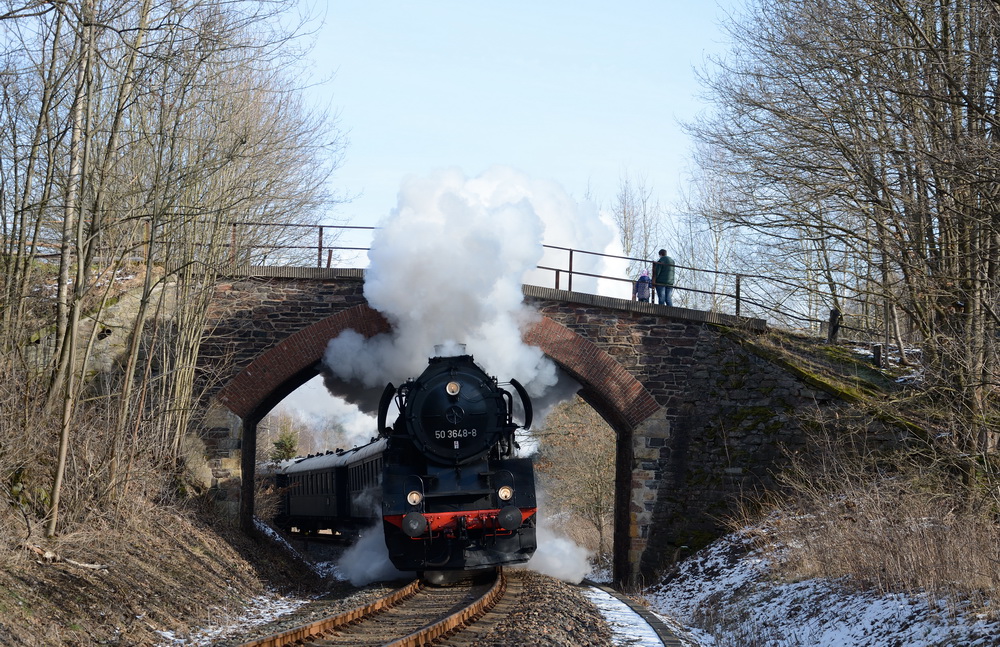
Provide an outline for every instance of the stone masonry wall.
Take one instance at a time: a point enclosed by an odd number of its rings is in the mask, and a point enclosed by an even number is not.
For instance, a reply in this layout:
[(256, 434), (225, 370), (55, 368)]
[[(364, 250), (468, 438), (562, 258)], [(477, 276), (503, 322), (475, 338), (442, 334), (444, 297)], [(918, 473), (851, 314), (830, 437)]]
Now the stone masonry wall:
[(776, 489), (774, 475), (783, 463), (783, 448), (794, 451), (805, 448), (806, 437), (796, 415), (808, 409), (834, 404), (829, 393), (809, 387), (785, 371), (743, 348), (725, 335), (706, 329), (695, 350), (682, 390), (673, 398), (671, 429), (663, 438), (647, 437), (642, 455), (637, 457), (637, 481), (646, 478), (645, 488), (658, 485), (656, 501), (645, 503), (645, 513), (649, 515), (648, 542), (639, 570), (651, 577), (677, 559), (705, 545), (726, 530), (725, 522), (737, 512), (736, 504), (746, 496)]
[[(807, 441), (795, 414), (834, 403), (827, 392), (808, 386), (792, 374), (745, 349), (727, 333), (728, 328), (711, 322), (649, 315), (636, 305), (617, 309), (562, 302), (532, 300), (539, 311), (594, 342), (634, 375), (662, 407), (633, 430), (608, 419), (620, 437), (626, 437), (631, 445), (631, 475), (628, 520), (631, 543), (629, 558), (634, 574), (647, 578), (668, 566), (686, 551), (694, 551), (726, 531), (725, 521), (737, 513), (737, 504), (744, 496), (777, 488), (774, 475), (783, 463), (783, 448), (802, 449)], [(584, 397), (588, 397), (589, 384), (584, 386)]]
[(274, 268), (272, 276), (235, 277), (221, 280), (216, 286), (209, 317), (210, 324), (201, 347), (199, 363), (201, 385), (207, 389), (208, 396), (204, 404), (206, 412), (200, 434), (209, 473), (202, 472), (201, 477), (214, 492), (223, 508), (235, 511), (240, 489), (240, 456), (242, 420), (211, 400), (217, 388), (226, 384), (256, 358), (289, 336), (323, 318), (363, 303), (363, 273), (359, 270), (325, 271), (319, 280), (300, 270), (290, 277), (282, 274), (282, 268)]
[[(801, 421), (803, 414), (847, 406), (827, 391), (810, 386), (790, 372), (746, 348), (731, 331), (732, 320), (710, 321), (697, 319), (690, 311), (656, 309), (657, 316), (650, 316), (648, 306), (626, 303), (613, 307), (528, 298), (541, 313), (571, 329), (609, 354), (638, 380), (661, 407), (635, 427), (605, 416), (631, 454), (628, 511), (629, 562), (634, 575), (647, 580), (686, 553), (697, 549), (727, 531), (727, 521), (738, 513), (738, 503), (747, 496), (777, 489), (775, 475), (784, 464), (786, 452), (808, 450), (808, 438)], [(582, 395), (601, 412), (598, 384), (584, 384)], [(891, 433), (869, 439), (876, 444), (897, 443), (900, 438)]]

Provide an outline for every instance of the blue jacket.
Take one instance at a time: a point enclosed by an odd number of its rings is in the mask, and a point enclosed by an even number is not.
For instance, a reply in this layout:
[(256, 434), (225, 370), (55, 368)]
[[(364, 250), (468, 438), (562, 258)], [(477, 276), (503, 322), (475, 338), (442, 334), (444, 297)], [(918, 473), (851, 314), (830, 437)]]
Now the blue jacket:
[(636, 281), (633, 292), (634, 296), (638, 299), (648, 299), (650, 296), (650, 290), (652, 282), (649, 276), (640, 276), (638, 280)]

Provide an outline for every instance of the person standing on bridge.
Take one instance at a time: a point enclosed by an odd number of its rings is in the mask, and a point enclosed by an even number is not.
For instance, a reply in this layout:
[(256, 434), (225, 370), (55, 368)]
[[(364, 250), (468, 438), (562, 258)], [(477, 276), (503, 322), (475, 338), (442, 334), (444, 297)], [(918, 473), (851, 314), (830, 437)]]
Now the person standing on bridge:
[(661, 305), (672, 306), (671, 294), (675, 279), (675, 263), (667, 254), (666, 249), (659, 249), (659, 259), (654, 263), (653, 276), (653, 283), (655, 287), (656, 297)]
[(643, 269), (639, 278), (635, 283), (633, 287), (633, 300), (649, 303), (652, 290), (652, 282), (648, 271)]

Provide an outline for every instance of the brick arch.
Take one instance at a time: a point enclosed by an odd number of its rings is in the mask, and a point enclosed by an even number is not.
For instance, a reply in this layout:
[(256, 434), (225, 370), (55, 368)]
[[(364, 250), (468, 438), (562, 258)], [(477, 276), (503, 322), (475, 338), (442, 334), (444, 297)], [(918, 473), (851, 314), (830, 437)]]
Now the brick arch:
[(538, 347), (584, 387), (580, 393), (588, 403), (601, 413), (618, 432), (631, 432), (660, 408), (658, 403), (643, 385), (608, 353), (577, 333), (545, 316), (523, 335), (524, 341)]
[(317, 374), (316, 364), (323, 356), (329, 341), (350, 328), (367, 338), (392, 330), (389, 323), (379, 312), (366, 305), (362, 304), (334, 314), (294, 333), (257, 357), (218, 392), (218, 400), (243, 420), (263, 415), (280, 400)]
[[(256, 358), (218, 392), (218, 400), (244, 421), (261, 410), (263, 403), (274, 404), (316, 374), (316, 363), (323, 355), (329, 341), (350, 328), (367, 338), (391, 331), (390, 324), (379, 312), (364, 304), (334, 314), (294, 333)], [(606, 352), (584, 337), (545, 316), (524, 334), (524, 341), (538, 347), (583, 386), (582, 394), (618, 431), (632, 430), (658, 410), (659, 406), (643, 385)]]
[(613, 576), (616, 582), (624, 583), (630, 580), (633, 568), (630, 564), (630, 555), (641, 550), (635, 545), (639, 539), (632, 512), (633, 482), (632, 474), (634, 459), (633, 445), (635, 429), (659, 410), (660, 406), (644, 386), (608, 353), (577, 333), (545, 316), (524, 334), (524, 341), (540, 348), (544, 353), (581, 384), (580, 395), (609, 423), (616, 433)]

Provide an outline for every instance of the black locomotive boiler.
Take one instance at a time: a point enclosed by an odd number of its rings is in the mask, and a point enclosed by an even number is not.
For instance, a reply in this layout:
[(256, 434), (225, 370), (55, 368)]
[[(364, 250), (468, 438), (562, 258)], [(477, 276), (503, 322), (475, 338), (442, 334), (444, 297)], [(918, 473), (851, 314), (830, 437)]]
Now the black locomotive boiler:
[[(309, 533), (327, 530), (350, 539), (381, 518), (390, 560), (400, 570), (427, 573), (473, 570), (528, 561), (536, 547), (536, 506), (532, 460), (517, 457), (514, 433), (520, 427), (514, 420), (514, 395), (481, 369), (469, 355), (431, 358), (422, 375), (399, 386), (387, 385), (380, 401), (378, 420), (379, 437), (364, 446), (294, 459), (261, 471), (272, 477), (280, 495), (275, 524), (286, 531), (296, 529)], [(510, 385), (522, 403), (525, 430), (531, 425), (531, 402), (522, 386), (512, 379)], [(388, 411), (395, 399), (399, 413), (392, 427), (387, 426)]]
[[(514, 396), (476, 364), (470, 354), (448, 357), (433, 357), (420, 377), (408, 380), (397, 389), (390, 383), (382, 394), (377, 422), (387, 442), (383, 457), (382, 482), (382, 513), (384, 533), (390, 560), (400, 570), (428, 572), (469, 570), (526, 562), (536, 549), (536, 504), (532, 460), (516, 457)], [(510, 384), (522, 403), (525, 429), (531, 424), (531, 403), (523, 387), (512, 379)], [(391, 428), (385, 423), (394, 398), (399, 414)]]

